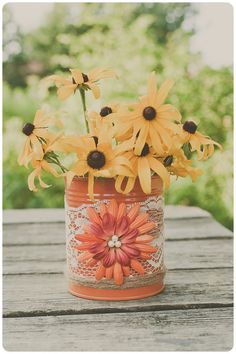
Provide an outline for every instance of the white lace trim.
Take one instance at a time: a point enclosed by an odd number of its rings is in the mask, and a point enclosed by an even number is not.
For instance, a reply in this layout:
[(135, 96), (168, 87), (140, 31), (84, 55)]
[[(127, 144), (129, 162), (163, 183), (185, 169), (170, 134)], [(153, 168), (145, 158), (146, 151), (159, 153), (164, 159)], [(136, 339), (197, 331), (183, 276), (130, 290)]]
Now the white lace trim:
[[(73, 208), (68, 206), (65, 201), (66, 227), (66, 233), (67, 255), (67, 263), (70, 269), (75, 270), (78, 275), (78, 273), (78, 252), (72, 247), (75, 243), (74, 235), (78, 234), (83, 233), (84, 226), (89, 223), (89, 219), (87, 215), (87, 207), (93, 207), (98, 212), (101, 201), (97, 201), (97, 202), (89, 204), (83, 204), (77, 208)], [(142, 212), (148, 212), (149, 214), (150, 220), (155, 222), (157, 226), (151, 233), (155, 238), (152, 243), (153, 246), (157, 247), (157, 252), (153, 254), (151, 260), (143, 261), (142, 262), (143, 265), (148, 264), (152, 267), (154, 271), (163, 266), (164, 231), (163, 214), (164, 200), (163, 196), (156, 196), (158, 197), (151, 196), (144, 201), (140, 203)], [(102, 202), (106, 204), (110, 202), (110, 200), (102, 200)], [(133, 205), (131, 204), (127, 206), (128, 211)], [(76, 240), (77, 244), (80, 242)]]

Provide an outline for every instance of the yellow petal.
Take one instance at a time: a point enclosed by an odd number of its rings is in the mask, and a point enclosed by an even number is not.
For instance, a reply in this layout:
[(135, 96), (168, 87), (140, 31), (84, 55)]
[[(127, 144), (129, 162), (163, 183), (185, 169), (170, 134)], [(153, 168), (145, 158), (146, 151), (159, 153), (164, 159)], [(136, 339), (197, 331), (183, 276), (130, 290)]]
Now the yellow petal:
[(60, 175), (58, 173), (47, 161), (43, 160), (41, 163), (42, 168), (46, 171), (50, 173), (55, 177), (60, 177)]
[(206, 136), (205, 136), (201, 133), (197, 131), (197, 133), (196, 131), (194, 135), (201, 143), (202, 144), (208, 144), (206, 145), (210, 144), (209, 145), (213, 144), (217, 146), (222, 150), (222, 146), (220, 144)]
[(40, 110), (37, 110), (35, 114), (34, 120), (33, 123), (36, 127), (38, 126), (42, 126), (41, 123), (42, 125), (42, 121), (44, 117), (44, 113)]
[(85, 161), (81, 161), (79, 160), (71, 169), (71, 171), (75, 173), (75, 174), (79, 176), (83, 176), (87, 173), (89, 168), (87, 162)]
[(149, 122), (147, 122), (141, 129), (139, 133), (138, 137), (135, 144), (135, 149), (134, 151), (136, 155), (141, 155), (142, 150), (146, 142), (147, 137), (149, 129)]
[(23, 166), (27, 167), (29, 161), (27, 162), (29, 156), (32, 150), (31, 151), (30, 144), (30, 139), (28, 138), (26, 138), (26, 140), (24, 144), (23, 148), (18, 158), (18, 164), (21, 165), (25, 165)]
[(32, 151), (34, 154), (34, 156), (36, 160), (40, 160), (42, 159), (44, 154), (43, 150), (42, 145), (37, 137), (33, 134), (31, 134), (29, 138), (30, 138), (30, 140), (32, 147)]
[(172, 80), (166, 80), (161, 86), (157, 93), (156, 98), (156, 103), (158, 106), (162, 105), (162, 104), (165, 100), (168, 94), (174, 83), (174, 81)]
[(104, 123), (106, 124), (102, 124), (101, 129), (99, 129), (98, 134), (99, 139), (98, 144), (97, 146), (101, 146), (101, 144), (106, 144), (107, 147), (110, 148), (112, 147), (111, 132), (111, 130), (108, 124)]
[(127, 182), (125, 187), (122, 191), (122, 184), (125, 178), (125, 176), (117, 176), (115, 183), (115, 187), (118, 193), (126, 194), (130, 193), (130, 192), (133, 188), (135, 183), (136, 177), (129, 177), (127, 178)]
[(96, 150), (96, 146), (95, 141), (93, 138), (94, 137), (89, 136), (83, 140), (83, 141), (84, 146), (85, 144), (84, 149), (85, 147), (88, 152), (95, 150)]
[(138, 160), (138, 173), (140, 184), (144, 193), (149, 194), (151, 193), (151, 172), (148, 159), (145, 157), (140, 157)]
[(59, 142), (62, 137), (64, 133), (62, 132), (60, 132), (56, 134), (52, 133), (49, 133), (49, 139), (47, 143), (45, 148), (44, 149), (45, 153), (49, 151), (55, 151), (55, 148), (58, 146), (58, 147), (60, 146), (56, 144), (59, 144)]
[(28, 177), (28, 187), (30, 191), (37, 192), (38, 190), (35, 185), (34, 182), (35, 178), (40, 174), (41, 168), (39, 167), (32, 171)]
[(156, 81), (156, 77), (155, 72), (152, 72), (150, 75), (148, 82), (148, 97), (149, 105), (154, 105), (156, 101), (157, 90)]
[(150, 135), (151, 144), (155, 151), (159, 156), (162, 156), (164, 154), (164, 150), (163, 145), (160, 138), (159, 134), (156, 130), (152, 129), (149, 129), (149, 137)]
[(191, 150), (194, 151), (199, 151), (201, 154), (201, 144), (200, 139), (196, 136), (194, 135), (196, 134), (192, 134), (191, 133), (189, 142), (191, 146)]
[(97, 177), (101, 177), (110, 178), (114, 177), (116, 174), (113, 168), (109, 168), (105, 169), (101, 169), (96, 171), (97, 170), (93, 170), (93, 175)]
[(70, 71), (77, 85), (78, 84), (82, 84), (84, 82), (83, 78), (82, 73), (79, 69), (70, 69)]
[(87, 87), (88, 85), (92, 91), (93, 94), (95, 99), (98, 99), (100, 96), (100, 91), (99, 87), (95, 84), (89, 83), (87, 83)]
[(164, 183), (166, 187), (168, 187), (170, 183), (170, 177), (167, 170), (166, 169), (161, 162), (154, 158), (155, 157), (149, 156), (146, 158), (148, 159), (150, 168), (158, 175), (160, 176)]
[(157, 117), (161, 119), (166, 119), (180, 122), (182, 117), (181, 116), (180, 112), (173, 106), (169, 104), (164, 104), (166, 105), (160, 105), (162, 106), (158, 107), (157, 113)]
[(38, 177), (40, 185), (42, 188), (49, 188), (51, 185), (46, 184), (41, 178), (40, 175)]
[(135, 137), (132, 137), (131, 139), (121, 142), (123, 143), (118, 144), (114, 150), (115, 155), (117, 155), (121, 153), (125, 153), (123, 152), (131, 150), (134, 147)]
[(112, 161), (114, 165), (123, 165), (130, 166), (130, 163), (128, 159), (124, 156), (118, 156), (114, 158), (113, 161)]
[(158, 122), (161, 126), (170, 130), (174, 133), (180, 135), (182, 132), (182, 126), (181, 128), (180, 124), (177, 124), (173, 122), (169, 121), (165, 119), (158, 119)]
[[(156, 121), (151, 122), (151, 124), (156, 130), (160, 136), (162, 141), (166, 146), (170, 148), (172, 144), (172, 139), (170, 135), (168, 130), (164, 128), (155, 120)], [(150, 130), (152, 128), (151, 126)]]
[(45, 78), (41, 80), (45, 82), (51, 82), (49, 81), (56, 82), (54, 83), (58, 86), (63, 85), (70, 85), (71, 83), (71, 81), (67, 79), (65, 79), (62, 77), (58, 75), (52, 75)]
[(71, 85), (62, 86), (58, 88), (57, 93), (60, 100), (64, 100), (66, 99), (73, 94), (74, 94), (75, 90), (76, 90), (77, 86), (76, 84), (69, 84)]
[(94, 82), (102, 79), (107, 78), (117, 77), (114, 71), (112, 70), (100, 68), (93, 68), (88, 74), (89, 80)]
[(195, 168), (191, 168), (189, 171), (189, 173), (193, 182), (195, 182), (197, 178), (203, 174), (203, 171), (201, 169)]
[(126, 166), (122, 166), (118, 165), (119, 166), (114, 166), (114, 171), (116, 175), (120, 175), (125, 176), (134, 177), (134, 173), (127, 167)]

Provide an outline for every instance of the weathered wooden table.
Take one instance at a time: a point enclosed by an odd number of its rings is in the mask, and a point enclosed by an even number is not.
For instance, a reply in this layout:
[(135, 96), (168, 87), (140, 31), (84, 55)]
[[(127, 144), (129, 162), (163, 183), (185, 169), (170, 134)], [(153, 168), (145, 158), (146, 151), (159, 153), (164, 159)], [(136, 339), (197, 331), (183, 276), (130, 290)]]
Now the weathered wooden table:
[(67, 292), (66, 280), (63, 273), (65, 265), (65, 246), (64, 211), (60, 209), (9, 210), (4, 212), (4, 267), (3, 342), (5, 349), (13, 351), (191, 351), (227, 351), (233, 346), (232, 293), (232, 233), (213, 219), (210, 214), (198, 208), (177, 206), (166, 206), (166, 263), (168, 270), (166, 278), (166, 289), (162, 294), (142, 300), (121, 302), (93, 301), (76, 298)]

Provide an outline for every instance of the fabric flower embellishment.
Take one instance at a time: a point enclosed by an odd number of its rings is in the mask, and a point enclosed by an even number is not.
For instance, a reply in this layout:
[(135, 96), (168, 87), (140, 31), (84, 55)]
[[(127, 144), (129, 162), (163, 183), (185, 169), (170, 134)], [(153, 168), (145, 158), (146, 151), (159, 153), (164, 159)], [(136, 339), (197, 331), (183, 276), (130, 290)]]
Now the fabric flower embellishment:
[(117, 133), (120, 135), (124, 134), (131, 129), (133, 130), (133, 135), (138, 137), (135, 144), (135, 154), (140, 155), (145, 143), (150, 139), (151, 144), (157, 153), (162, 153), (167, 150), (171, 143), (172, 136), (178, 130), (178, 126), (175, 122), (180, 122), (181, 116), (177, 109), (169, 104), (163, 104), (168, 94), (174, 83), (172, 80), (166, 80), (157, 92), (155, 72), (153, 72), (150, 76), (148, 83), (148, 95), (139, 98), (139, 102), (134, 104), (129, 105), (131, 111), (126, 114), (120, 113), (117, 114), (117, 121), (118, 129)]
[(98, 86), (97, 87), (97, 82), (102, 79), (116, 77), (116, 75), (113, 70), (110, 70), (102, 68), (94, 68), (86, 74), (79, 69), (70, 69), (71, 75), (70, 79), (65, 79), (58, 75), (52, 75), (43, 80), (49, 81), (53, 81), (58, 88), (57, 93), (60, 100), (64, 100), (66, 99), (76, 92), (77, 89), (88, 90), (88, 89), (92, 90), (93, 94), (96, 99), (100, 97), (100, 90)]
[(205, 160), (209, 158), (214, 152), (214, 146), (215, 144), (218, 148), (222, 149), (221, 145), (213, 140), (197, 131), (197, 125), (195, 122), (191, 121), (187, 121), (182, 125), (183, 130), (181, 135), (180, 136), (180, 140), (184, 143), (189, 143), (192, 151), (196, 151), (198, 156), (198, 160)]
[(104, 203), (100, 203), (100, 212), (96, 212), (94, 208), (88, 207), (88, 215), (90, 223), (85, 226), (83, 234), (78, 234), (74, 237), (81, 243), (76, 248), (81, 252), (77, 260), (91, 266), (97, 266), (95, 276), (98, 281), (104, 278), (108, 280), (114, 279), (115, 285), (122, 285), (124, 281), (124, 277), (130, 275), (131, 268), (141, 275), (145, 273), (141, 260), (147, 260), (151, 258), (151, 254), (156, 252), (157, 248), (149, 244), (155, 239), (150, 233), (155, 227), (155, 223), (149, 221), (149, 217), (147, 213), (140, 213), (140, 204), (135, 204), (128, 212), (125, 203), (118, 204), (114, 198), (107, 207)]

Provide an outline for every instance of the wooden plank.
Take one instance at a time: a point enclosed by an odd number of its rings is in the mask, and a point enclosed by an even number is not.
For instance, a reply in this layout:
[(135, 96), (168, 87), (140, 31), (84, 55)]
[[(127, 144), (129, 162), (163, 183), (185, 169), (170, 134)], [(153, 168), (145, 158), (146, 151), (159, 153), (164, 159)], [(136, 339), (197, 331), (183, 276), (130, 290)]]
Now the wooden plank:
[(209, 238), (218, 237), (216, 238), (233, 237), (233, 232), (226, 228), (212, 218), (196, 218), (194, 219), (187, 219), (171, 220), (167, 220), (165, 224), (165, 234), (167, 240), (183, 240), (194, 239)]
[(232, 308), (208, 308), (204, 309), (178, 310), (167, 310), (152, 312), (103, 314), (30, 317), (4, 319), (3, 326), (3, 344), (5, 349), (9, 351), (227, 351), (231, 349), (233, 344), (233, 331)]
[(21, 275), (20, 280), (18, 275), (4, 276), (3, 281), (3, 313), (5, 317), (12, 317), (40, 315), (92, 313), (98, 313), (126, 311), (129, 312), (157, 310), (165, 309), (203, 307), (215, 305), (227, 306), (232, 305), (233, 299), (232, 290), (233, 270), (226, 267), (226, 269), (174, 270), (168, 272), (165, 280), (166, 284), (166, 289), (162, 294), (141, 300), (112, 302), (110, 301), (91, 301), (75, 297), (67, 292), (67, 283), (65, 277), (61, 274), (56, 274), (52, 275), (48, 274)]
[[(176, 241), (167, 241), (165, 251), (167, 268), (172, 269), (187, 269), (199, 268), (232, 267), (232, 252), (233, 248), (232, 239), (204, 239), (202, 240)], [(28, 246), (4, 246), (4, 274), (38, 273), (62, 272), (65, 266), (65, 245), (30, 245)]]
[[(52, 222), (64, 222), (65, 218), (64, 213), (64, 209), (10, 209), (3, 211), (3, 224), (27, 223)], [(165, 216), (167, 219), (190, 218), (206, 217), (210, 217), (210, 214), (206, 211), (197, 207), (181, 206), (167, 205), (165, 208)]]
[(33, 209), (7, 209), (3, 211), (3, 224), (9, 224), (36, 223), (53, 223), (64, 222), (65, 220), (65, 209), (53, 208), (48, 209), (50, 208), (40, 209), (37, 208)]
[[(41, 244), (64, 244), (65, 240), (65, 225), (62, 223), (41, 223), (27, 224), (25, 223), (21, 224), (8, 224), (3, 226), (3, 239), (4, 245), (18, 245)], [(170, 219), (165, 221), (165, 234), (167, 240), (196, 239), (214, 237), (223, 238), (228, 237), (232, 237), (232, 232), (211, 218), (197, 218), (193, 219), (175, 219), (177, 220)]]

